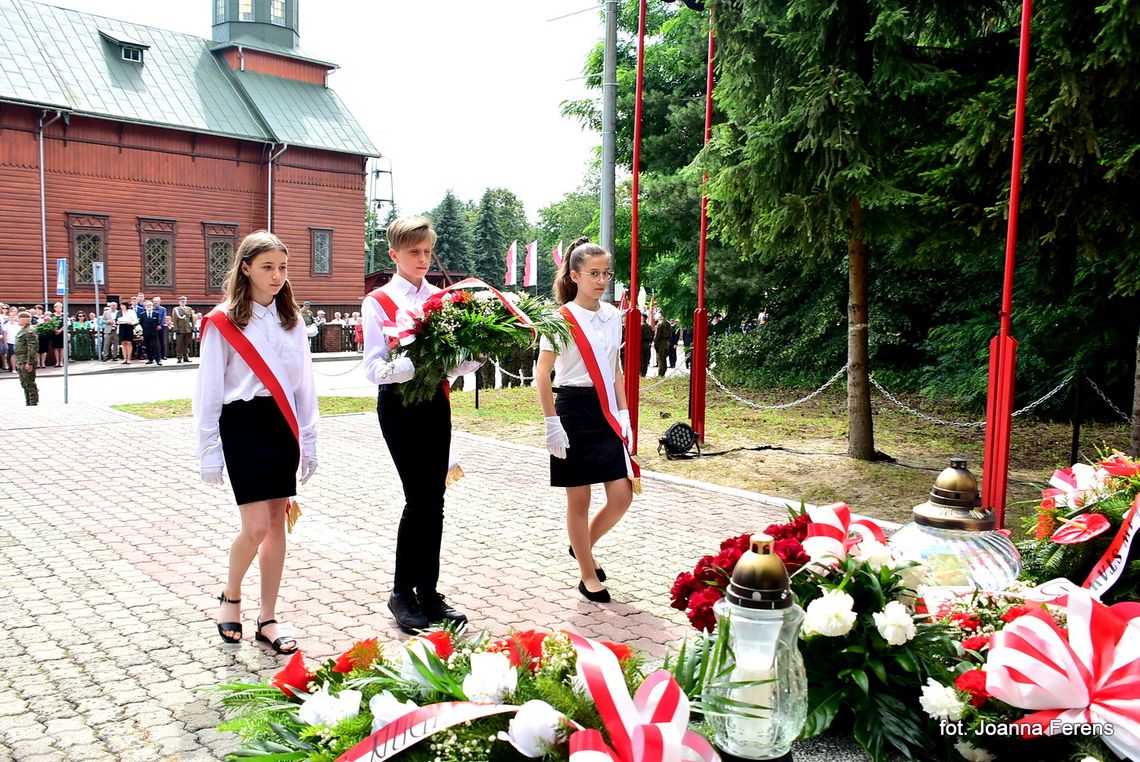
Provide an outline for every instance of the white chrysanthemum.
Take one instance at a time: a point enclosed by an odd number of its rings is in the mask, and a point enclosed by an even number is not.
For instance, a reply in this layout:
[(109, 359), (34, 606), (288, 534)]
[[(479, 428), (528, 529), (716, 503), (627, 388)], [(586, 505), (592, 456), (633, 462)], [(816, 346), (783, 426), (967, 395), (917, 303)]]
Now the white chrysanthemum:
[(877, 572), (883, 568), (892, 566), (894, 562), (893, 554), (887, 545), (871, 539), (864, 539), (856, 546), (854, 556), (865, 563), (872, 569)]
[(509, 659), (505, 654), (497, 652), (472, 653), (470, 660), (470, 673), (464, 677), (462, 688), (468, 700), (480, 703), (495, 703), (501, 701), (505, 695), (516, 690), (518, 674), (516, 669), (510, 665)]
[(556, 744), (558, 730), (565, 718), (562, 714), (542, 700), (530, 700), (522, 705), (514, 717), (510, 720), (507, 733), (499, 732), (498, 739), (507, 741), (523, 755), (530, 758), (541, 758), (548, 749)]
[(385, 690), (372, 697), (369, 703), (369, 710), (373, 716), (372, 733), (376, 731), (398, 718), (417, 708), (416, 704), (409, 699), (402, 703), (389, 691)]
[(892, 646), (902, 645), (916, 636), (916, 628), (912, 617), (905, 605), (897, 601), (888, 602), (883, 611), (874, 613), (873, 618), (877, 629), (881, 636)]
[(963, 758), (971, 762), (992, 762), (994, 756), (984, 749), (976, 747), (963, 740), (955, 744), (955, 748)]
[(819, 634), (830, 637), (844, 636), (850, 632), (857, 618), (856, 614), (853, 610), (854, 602), (851, 596), (840, 590), (826, 590), (821, 597), (810, 602), (805, 613), (803, 631), (805, 635)]
[(359, 712), (362, 695), (360, 691), (350, 690), (342, 690), (338, 696), (332, 696), (329, 692), (329, 684), (325, 683), (319, 690), (311, 694), (304, 699), (298, 711), (298, 719), (309, 725), (334, 725), (342, 720), (356, 716)]
[(961, 719), (965, 705), (959, 698), (954, 688), (940, 684), (932, 678), (928, 678), (922, 689), (919, 701), (924, 711), (930, 716), (936, 719), (955, 721)]

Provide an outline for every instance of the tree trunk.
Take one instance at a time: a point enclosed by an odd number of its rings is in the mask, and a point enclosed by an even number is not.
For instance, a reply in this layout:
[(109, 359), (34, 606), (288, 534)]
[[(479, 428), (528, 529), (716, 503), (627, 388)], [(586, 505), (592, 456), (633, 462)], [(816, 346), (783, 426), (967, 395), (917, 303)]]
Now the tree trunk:
[(848, 369), (847, 374), (849, 433), (848, 456), (863, 460), (872, 460), (874, 453), (873, 424), (871, 412), (868, 355), (868, 250), (864, 237), (864, 221), (863, 212), (858, 197), (853, 197), (851, 203), (852, 230), (849, 239)]
[(1140, 333), (1138, 331), (1136, 360), (1134, 384), (1134, 393), (1132, 415), (1132, 420), (1130, 442), (1130, 454), (1134, 457), (1140, 457)]

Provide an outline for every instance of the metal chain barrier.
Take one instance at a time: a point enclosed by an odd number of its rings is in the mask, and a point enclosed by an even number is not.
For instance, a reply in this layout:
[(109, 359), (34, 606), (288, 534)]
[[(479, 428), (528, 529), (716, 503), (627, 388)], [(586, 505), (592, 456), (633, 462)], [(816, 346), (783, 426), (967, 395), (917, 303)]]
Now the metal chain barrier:
[[(873, 376), (869, 376), (871, 384), (897, 406), (909, 413), (925, 421), (939, 425), (947, 425), (962, 428), (982, 428), (986, 425), (986, 421), (962, 422), (949, 421), (930, 416), (907, 405), (889, 392)], [(1070, 373), (1054, 388), (1037, 400), (1012, 413), (1010, 417), (1016, 417), (1024, 414), (1039, 406), (1051, 398), (1068, 385), (1072, 380), (1074, 373)]]
[(775, 405), (761, 405), (750, 401), (741, 397), (730, 390), (715, 376), (711, 370), (706, 370), (707, 374), (721, 391), (731, 398), (750, 408), (761, 410), (787, 409), (805, 403), (820, 394), (837, 380), (847, 369), (848, 365), (846, 364), (819, 388), (802, 398), (792, 402)]
[(1110, 399), (1091, 378), (1085, 375), (1085, 380), (1087, 381), (1106, 404), (1119, 416), (1126, 422), (1131, 422), (1131, 417), (1113, 403)]
[(330, 373), (324, 373), (317, 370), (317, 363), (313, 363), (313, 372), (317, 375), (328, 377), (333, 377), (346, 375), (355, 370), (363, 363), (363, 357), (346, 370), (340, 372)]
[(527, 378), (525, 374), (517, 375), (505, 370), (498, 362), (491, 361), (495, 368), (506, 377), (509, 377), (518, 380), (524, 384), (527, 382)]

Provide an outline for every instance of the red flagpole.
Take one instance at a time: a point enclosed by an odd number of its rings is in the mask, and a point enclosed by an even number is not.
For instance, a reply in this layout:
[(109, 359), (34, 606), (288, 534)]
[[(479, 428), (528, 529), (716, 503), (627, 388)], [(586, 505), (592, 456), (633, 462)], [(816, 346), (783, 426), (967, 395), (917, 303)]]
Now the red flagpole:
[[(700, 218), (700, 238), (699, 242), (697, 306), (693, 316), (693, 342), (690, 367), (690, 414), (694, 431), (701, 442), (705, 442), (705, 425), (707, 370), (708, 318), (705, 306), (705, 283), (708, 221), (707, 212), (707, 173), (703, 178), (703, 183), (706, 187), (702, 195)], [(710, 12), (708, 44), (706, 94), (705, 129), (704, 143), (707, 145), (711, 138), (713, 103), (715, 40), (712, 16)]]
[(637, 455), (640, 370), (641, 326), (641, 316), (637, 305), (638, 291), (639, 203), (640, 153), (641, 139), (647, 0), (640, 0), (633, 145), (632, 150), (631, 233), (631, 252), (629, 294), (631, 308), (626, 312), (625, 349), (625, 388), (632, 432), (630, 451), (632, 455)]
[(991, 340), (982, 496), (983, 507), (995, 510), (998, 528), (1003, 526), (1007, 487), (1017, 346), (1016, 340), (1010, 335), (1012, 299), (1021, 175), (1030, 36), (1031, 0), (1023, 0), (1020, 38), (1019, 61), (1013, 141), (1013, 149), (1003, 290), (999, 335)]

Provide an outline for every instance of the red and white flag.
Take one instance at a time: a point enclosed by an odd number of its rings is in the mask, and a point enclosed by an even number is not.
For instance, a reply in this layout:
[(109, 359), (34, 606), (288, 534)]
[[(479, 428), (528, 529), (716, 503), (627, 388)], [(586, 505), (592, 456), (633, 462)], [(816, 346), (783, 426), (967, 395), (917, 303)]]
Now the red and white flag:
[(562, 241), (560, 240), (552, 250), (552, 258), (556, 267), (561, 267), (563, 258), (562, 249)]
[(516, 264), (517, 250), (517, 241), (513, 241), (506, 253), (506, 270), (504, 280), (504, 286), (513, 286), (517, 285), (517, 268)]
[(524, 275), (523, 286), (528, 287), (537, 286), (538, 254), (538, 242), (536, 240), (526, 245), (526, 251), (524, 263)]

